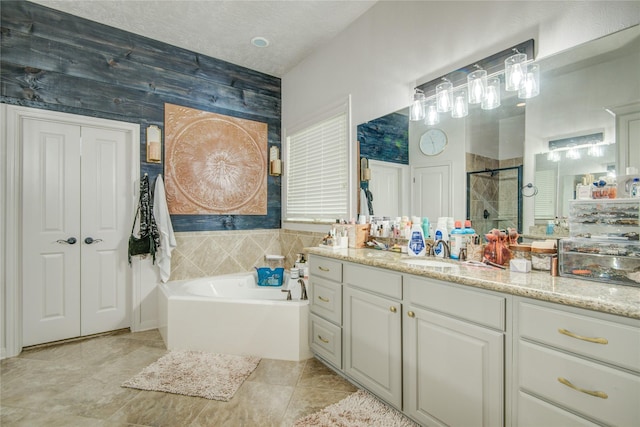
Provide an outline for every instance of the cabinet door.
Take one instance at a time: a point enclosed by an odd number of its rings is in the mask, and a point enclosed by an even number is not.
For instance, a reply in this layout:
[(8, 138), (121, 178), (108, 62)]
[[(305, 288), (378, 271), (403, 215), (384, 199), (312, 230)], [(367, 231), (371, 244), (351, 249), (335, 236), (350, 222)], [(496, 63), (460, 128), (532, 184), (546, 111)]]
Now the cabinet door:
[(402, 395), (401, 304), (392, 300), (369, 294), (347, 286), (343, 291), (344, 317), (343, 334), (344, 332), (345, 373), (370, 391), (397, 408), (401, 409)]
[(502, 333), (410, 306), (406, 310), (403, 333), (404, 353), (404, 411), (424, 425), (460, 427), (473, 426), (504, 426), (504, 338)]

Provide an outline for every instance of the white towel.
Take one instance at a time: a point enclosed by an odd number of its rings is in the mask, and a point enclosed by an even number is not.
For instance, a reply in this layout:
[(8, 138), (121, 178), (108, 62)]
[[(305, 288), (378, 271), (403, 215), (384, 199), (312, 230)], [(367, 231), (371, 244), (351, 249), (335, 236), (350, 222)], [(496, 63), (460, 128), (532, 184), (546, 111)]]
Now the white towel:
[(169, 279), (171, 271), (171, 252), (177, 245), (174, 234), (167, 204), (163, 180), (161, 175), (158, 175), (155, 184), (153, 206), (153, 212), (160, 235), (160, 246), (156, 254), (156, 264), (159, 268), (161, 281), (165, 282)]

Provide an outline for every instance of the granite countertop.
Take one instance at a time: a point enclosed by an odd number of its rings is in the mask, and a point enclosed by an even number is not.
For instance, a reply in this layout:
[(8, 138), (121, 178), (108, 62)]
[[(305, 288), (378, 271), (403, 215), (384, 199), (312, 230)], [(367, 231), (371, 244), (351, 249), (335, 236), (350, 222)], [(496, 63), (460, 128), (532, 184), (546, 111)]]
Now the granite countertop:
[(413, 265), (402, 262), (409, 259), (409, 255), (370, 249), (340, 249), (336, 250), (319, 247), (306, 248), (308, 253), (376, 267), (384, 268), (404, 273), (413, 274), (499, 292), (557, 303), (636, 319), (640, 319), (640, 287), (610, 284), (563, 277), (552, 277), (548, 271), (532, 271), (528, 273), (518, 273), (491, 267), (475, 266), (456, 261), (432, 257), (421, 257), (412, 259), (426, 259), (443, 262), (451, 263), (452, 267), (440, 267)]

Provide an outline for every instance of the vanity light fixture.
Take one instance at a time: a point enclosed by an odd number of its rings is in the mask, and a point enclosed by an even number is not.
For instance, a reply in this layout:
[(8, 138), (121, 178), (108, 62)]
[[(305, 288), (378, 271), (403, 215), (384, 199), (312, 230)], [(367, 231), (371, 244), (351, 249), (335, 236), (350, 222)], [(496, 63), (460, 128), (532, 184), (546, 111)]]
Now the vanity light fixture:
[[(430, 125), (438, 123), (437, 113), (451, 112), (452, 118), (466, 117), (469, 113), (469, 104), (474, 105), (479, 104), (480, 109), (487, 110), (498, 108), (501, 104), (501, 82), (505, 80), (505, 90), (516, 91), (520, 99), (527, 99), (537, 96), (540, 91), (540, 69), (538, 64), (531, 62), (534, 55), (534, 41), (531, 39), (497, 53), (473, 64), (459, 69), (439, 78), (420, 85), (415, 88), (414, 99), (410, 109), (409, 120), (414, 121), (424, 120), (425, 125)], [(458, 97), (459, 91), (464, 91), (466, 97), (464, 101)], [(435, 101), (435, 112), (432, 111), (431, 100)]]
[(416, 88), (414, 94), (413, 102), (410, 109), (410, 120), (415, 121), (423, 120), (425, 117), (425, 111), (424, 106), (425, 96), (423, 91)]
[(158, 126), (154, 125), (149, 125), (146, 130), (146, 163), (162, 163), (162, 131)]
[(465, 89), (458, 89), (454, 92), (453, 97), (454, 99), (451, 114), (452, 118), (460, 118), (468, 116), (468, 111), (467, 94)]
[(501, 90), (500, 81), (499, 77), (490, 77), (487, 81), (486, 91), (481, 103), (481, 108), (484, 110), (489, 110), (497, 108), (501, 105)]
[[(481, 103), (485, 97), (487, 86), (487, 71), (482, 69), (478, 69), (474, 71), (467, 76), (468, 88), (468, 100), (469, 104), (477, 104)], [(476, 63), (474, 67), (479, 67)]]
[(439, 123), (439, 113), (438, 113), (436, 104), (435, 100), (432, 100), (426, 103), (426, 113), (425, 124), (431, 126)]
[(442, 113), (451, 111), (453, 103), (453, 83), (445, 78), (443, 78), (441, 83), (436, 86), (436, 98), (437, 112)]
[(269, 175), (274, 176), (280, 176), (282, 173), (282, 163), (280, 159), (280, 155), (279, 148), (275, 145), (270, 147), (269, 154)]

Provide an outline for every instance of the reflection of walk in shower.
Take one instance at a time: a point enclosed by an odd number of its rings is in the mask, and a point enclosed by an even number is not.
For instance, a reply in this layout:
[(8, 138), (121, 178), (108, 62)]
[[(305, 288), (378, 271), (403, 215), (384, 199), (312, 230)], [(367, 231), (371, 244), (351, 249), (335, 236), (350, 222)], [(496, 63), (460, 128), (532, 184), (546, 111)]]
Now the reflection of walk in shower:
[(522, 195), (521, 191), (522, 173), (522, 166), (510, 167), (477, 171), (467, 173), (467, 218), (472, 221), (472, 226), (481, 237), (492, 229), (505, 229), (509, 227), (515, 228), (522, 233)]

